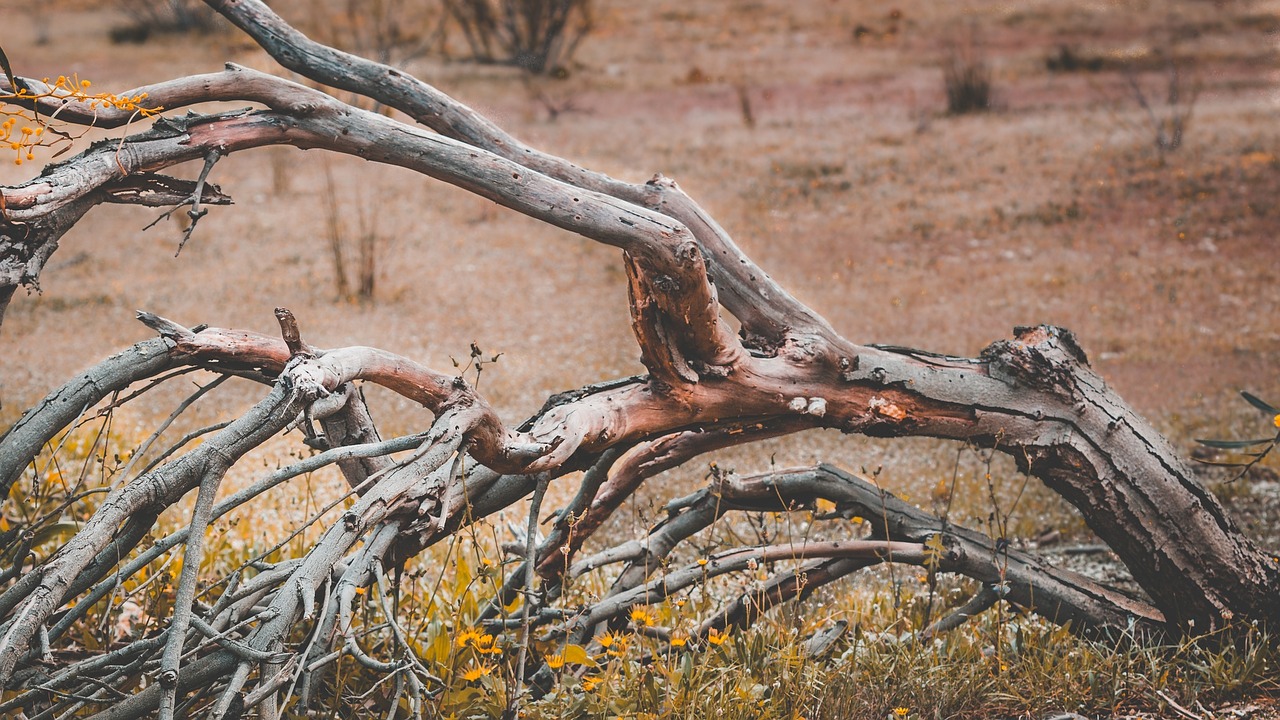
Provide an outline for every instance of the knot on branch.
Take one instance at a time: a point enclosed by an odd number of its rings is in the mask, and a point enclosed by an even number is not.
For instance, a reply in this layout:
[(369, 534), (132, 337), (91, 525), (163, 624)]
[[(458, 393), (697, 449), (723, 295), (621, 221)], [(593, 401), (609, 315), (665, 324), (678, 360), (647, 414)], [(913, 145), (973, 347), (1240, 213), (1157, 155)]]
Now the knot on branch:
[[(819, 336), (807, 334), (788, 334), (781, 345), (777, 349), (778, 356), (782, 357), (792, 364), (805, 367), (836, 362), (828, 344)], [(857, 369), (858, 361), (856, 354), (851, 361), (847, 358), (840, 358), (838, 362), (842, 377), (846, 375), (852, 376), (852, 371)]]
[(332, 384), (330, 374), (324, 367), (313, 359), (302, 355), (297, 355), (289, 361), (281, 375), (280, 381), (285, 387), (298, 393), (309, 402), (326, 397), (330, 394), (328, 385)]
[(677, 245), (675, 249), (675, 256), (678, 262), (685, 267), (692, 267), (702, 262), (702, 255), (701, 250), (697, 242), (692, 240), (685, 240)]
[(357, 531), (361, 526), (360, 514), (353, 510), (347, 510), (341, 517), (341, 521), (346, 531), (353, 532)]
[(647, 186), (657, 188), (669, 188), (673, 189), (678, 187), (678, 186), (675, 180), (666, 176), (661, 173), (656, 173), (646, 184)]
[(1034, 327), (1015, 327), (1015, 339), (998, 341), (983, 350), (981, 357), (988, 362), (991, 376), (1010, 384), (1025, 386), (1052, 393), (1068, 399), (1074, 394), (1076, 369), (1080, 366), (1088, 367), (1087, 357), (1069, 330), (1043, 325)]
[(1015, 326), (1014, 331), (1015, 337), (1018, 341), (1028, 344), (1034, 344), (1063, 351), (1081, 365), (1089, 366), (1089, 361), (1086, 354), (1079, 344), (1074, 335), (1069, 329), (1047, 325), (1036, 326)]
[(840, 375), (840, 379), (844, 382), (853, 382), (858, 378), (854, 372), (858, 370), (860, 363), (860, 359), (858, 355), (854, 355), (851, 357), (841, 357), (838, 364)]

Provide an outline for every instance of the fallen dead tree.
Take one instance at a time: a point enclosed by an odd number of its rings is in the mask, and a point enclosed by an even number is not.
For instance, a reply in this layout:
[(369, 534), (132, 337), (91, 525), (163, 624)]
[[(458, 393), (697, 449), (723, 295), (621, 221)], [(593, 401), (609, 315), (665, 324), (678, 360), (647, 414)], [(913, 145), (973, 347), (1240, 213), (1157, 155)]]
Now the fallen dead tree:
[[(903, 563), (974, 578), (981, 588), (970, 603), (921, 632), (936, 634), (1003, 599), (1087, 634), (1195, 635), (1234, 620), (1279, 620), (1280, 564), (1242, 534), (1167, 441), (1105, 385), (1068, 331), (1051, 327), (1020, 328), (973, 359), (853, 343), (771, 280), (675, 182), (659, 176), (642, 185), (622, 182), (525, 146), (468, 108), (403, 72), (313, 43), (255, 0), (208, 0), (287, 68), (317, 83), (360, 94), (407, 114), (417, 125), (360, 110), (317, 90), (239, 66), (130, 91), (168, 109), (235, 99), (261, 109), (157, 119), (148, 130), (94, 146), (20, 186), (0, 188), (0, 316), (17, 286), (35, 283), (64, 233), (100, 202), (189, 206), (193, 230), (209, 205), (227, 200), (207, 179), (222, 155), (280, 143), (355, 155), (452, 183), (513, 210), (622, 250), (633, 328), (647, 374), (565, 391), (520, 425), (507, 424), (465, 379), (371, 347), (312, 348), (289, 311), (277, 310), (282, 337), (180, 324), (142, 312), (139, 318), (160, 336), (123, 351), (53, 392), (0, 437), (0, 488), (6, 497), (39, 452), (93, 407), (193, 368), (261, 382), (261, 402), (235, 420), (206, 431), (198, 448), (165, 456), (109, 492), (86, 523), (51, 556), (32, 564), (30, 533), (7, 535), (0, 602), (0, 681), (9, 692), (0, 708), (51, 717), (80, 711), (104, 718), (238, 716), (250, 707), (266, 718), (308, 692), (310, 679), (343, 655), (402, 684), (420, 700), (435, 681), (391, 618), (392, 653), (374, 658), (353, 630), (353, 616), (404, 562), (475, 522), (533, 496), (526, 544), (483, 618), (495, 632), (520, 633), (523, 658), (531, 633), (589, 644), (600, 629), (627, 624), (628, 613), (718, 576), (787, 560), (761, 587), (704, 618), (695, 635), (704, 638), (874, 564)], [(863, 479), (826, 466), (749, 477), (717, 476), (705, 490), (669, 503), (668, 519), (642, 536), (580, 556), (607, 520), (649, 478), (710, 451), (815, 427), (882, 437), (923, 436), (955, 440), (997, 450), (1066, 499), (1126, 565), (1150, 602), (1054, 567), (995, 538), (932, 517)], [(330, 463), (339, 466), (354, 498), (303, 557), (255, 566), (197, 600), (205, 531), (218, 517), (249, 510), (262, 491)], [(181, 544), (184, 550), (170, 619), (160, 632), (75, 661), (53, 661), (72, 629), (114, 588)], [(690, 565), (675, 565), (676, 549), (729, 512), (814, 512), (820, 501), (834, 503), (833, 515), (877, 518), (869, 537), (725, 548)], [(245, 454), (288, 428), (299, 428), (318, 454), (264, 476), (256, 486), (218, 501), (219, 483)], [(10, 78), (5, 99), (70, 123), (123, 127), (134, 113), (45, 92), (35, 81)], [(381, 385), (430, 409), (435, 421), (419, 435), (383, 440), (358, 389), (361, 382)], [(533, 525), (549, 482), (581, 471), (577, 494), (539, 542)], [(610, 591), (583, 608), (560, 604), (564, 580), (616, 566)], [(159, 514), (194, 493), (197, 498), (188, 528), (144, 544)], [(206, 166), (195, 183), (159, 174), (171, 165), (202, 158)], [(521, 679), (539, 680), (540, 659), (521, 659)], [(505, 616), (501, 608), (522, 597), (520, 613)]]

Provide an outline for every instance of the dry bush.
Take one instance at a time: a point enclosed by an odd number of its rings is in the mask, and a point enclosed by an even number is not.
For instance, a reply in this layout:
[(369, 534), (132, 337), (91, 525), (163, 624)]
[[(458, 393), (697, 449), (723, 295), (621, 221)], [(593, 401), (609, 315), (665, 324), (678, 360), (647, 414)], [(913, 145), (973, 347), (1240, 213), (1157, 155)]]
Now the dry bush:
[(475, 59), (484, 62), (512, 64), (534, 74), (562, 73), (581, 41), (592, 28), (591, 0), (443, 0), (451, 17), (459, 24)]
[(336, 295), (340, 300), (349, 301), (370, 302), (374, 300), (378, 270), (377, 261), (380, 246), (384, 244), (378, 231), (376, 217), (370, 217), (365, 210), (365, 204), (357, 199), (355, 203), (357, 231), (355, 254), (356, 287), (353, 292), (347, 270), (351, 266), (352, 244), (342, 219), (340, 196), (335, 185), (330, 167), (325, 164), (325, 191), (326, 225), (334, 271)]
[(445, 15), (440, 3), (417, 0), (310, 0), (308, 24), (312, 33), (327, 44), (394, 66), (402, 66), (429, 53), (443, 41)]
[(144, 42), (154, 35), (172, 33), (208, 33), (218, 25), (218, 15), (199, 0), (166, 0), (155, 2), (148, 0), (116, 0), (115, 5), (130, 18), (130, 24), (114, 28), (110, 32), (111, 41), (118, 43), (130, 42), (139, 43)]
[(993, 83), (991, 69), (976, 42), (975, 34), (971, 31), (965, 41), (953, 44), (944, 62), (943, 75), (948, 112), (955, 115), (987, 111), (991, 109), (993, 96)]
[(1045, 67), (1050, 73), (1099, 72), (1105, 68), (1105, 61), (1103, 57), (1096, 55), (1089, 55), (1081, 52), (1067, 44), (1060, 44), (1054, 53), (1046, 57), (1044, 61)]
[(1186, 67), (1191, 61), (1177, 59), (1171, 50), (1164, 53), (1165, 69), (1151, 86), (1141, 81), (1137, 73), (1131, 69), (1126, 69), (1125, 76), (1131, 98), (1141, 110), (1146, 121), (1141, 130), (1149, 135), (1162, 163), (1166, 154), (1178, 150), (1182, 145), (1201, 87), (1197, 80), (1190, 79)]

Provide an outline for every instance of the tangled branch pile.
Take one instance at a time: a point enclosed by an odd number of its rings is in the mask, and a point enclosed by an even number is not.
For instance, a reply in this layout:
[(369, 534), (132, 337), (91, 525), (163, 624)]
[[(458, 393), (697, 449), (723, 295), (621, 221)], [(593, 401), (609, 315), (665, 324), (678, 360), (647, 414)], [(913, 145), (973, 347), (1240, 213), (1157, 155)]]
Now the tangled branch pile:
[[(419, 644), (399, 620), (394, 580), (407, 561), (480, 520), (533, 496), (520, 559), (475, 618), (484, 628), (459, 638), (481, 653), (499, 636), (519, 639), (519, 681), (544, 691), (571, 647), (583, 657), (605, 655), (612, 631), (631, 626), (674, 648), (714, 644), (728, 628), (749, 626), (770, 608), (886, 561), (971, 577), (980, 588), (972, 600), (920, 633), (939, 634), (1000, 601), (1012, 603), (1086, 635), (1132, 634), (1179, 637), (1220, 628), (1230, 618), (1279, 621), (1280, 564), (1244, 536), (1164, 439), (1096, 376), (1070, 332), (1052, 327), (1023, 328), (971, 359), (851, 342), (769, 278), (675, 182), (660, 176), (640, 185), (619, 181), (525, 146), (467, 107), (404, 72), (313, 43), (256, 0), (207, 0), (287, 68), (323, 85), (363, 95), (413, 118), (415, 125), (353, 107), (317, 90), (242, 67), (169, 81), (127, 92), (169, 109), (216, 101), (253, 102), (261, 109), (160, 118), (148, 130), (93, 147), (22, 185), (0, 188), (0, 317), (18, 285), (35, 283), (61, 236), (99, 202), (191, 206), (192, 224), (225, 195), (205, 180), (222, 155), (274, 144), (323, 149), (405, 167), (623, 251), (633, 330), (648, 374), (566, 390), (518, 426), (503, 421), (467, 380), (372, 347), (313, 348), (288, 310), (277, 310), (282, 338), (220, 328), (190, 328), (146, 313), (139, 317), (160, 336), (128, 348), (50, 394), (0, 438), (0, 498), (32, 472), (37, 454), (100, 403), (116, 404), (193, 368), (263, 383), (262, 400), (242, 416), (182, 440), (134, 475), (128, 467), (89, 517), (51, 556), (35, 556), (36, 531), (6, 533), (0, 597), (0, 711), (45, 718), (92, 712), (94, 718), (275, 716), (301, 702), (339, 658), (351, 658), (421, 709), (440, 681), (421, 660)], [(928, 435), (994, 448), (1068, 500), (1128, 567), (1148, 598), (1138, 599), (1009, 547), (1007, 539), (956, 526), (903, 502), (867, 480), (825, 465), (749, 476), (714, 475), (706, 488), (666, 504), (667, 518), (641, 536), (617, 542), (596, 537), (611, 515), (649, 478), (707, 452), (815, 427), (885, 437)], [(200, 576), (207, 528), (220, 517), (249, 513), (268, 488), (335, 463), (351, 488), (314, 542), (300, 557), (263, 556), (214, 583)], [(169, 619), (152, 633), (85, 654), (73, 648), (85, 617), (123, 585), (140, 583), (176, 547), (184, 547)], [(726, 514), (747, 511), (876, 518), (868, 536), (718, 549), (686, 564), (678, 549)], [(763, 569), (767, 576), (754, 590), (713, 608), (685, 629), (656, 627), (646, 609), (725, 574)], [(220, 501), (218, 487), (230, 468), (273, 436), (295, 427), (317, 452)], [(32, 81), (14, 78), (0, 98), (70, 123), (123, 127), (132, 113), (48, 93), (21, 93)], [(435, 419), (421, 434), (385, 440), (372, 420), (359, 384), (379, 384), (428, 408)], [(535, 524), (549, 482), (576, 476), (578, 491), (540, 539)], [(157, 516), (195, 492), (189, 525), (159, 540), (151, 536)], [(590, 573), (609, 578), (608, 591), (589, 599), (565, 589)], [(206, 162), (196, 183), (160, 175), (165, 168), (195, 158)], [(380, 616), (374, 632), (356, 617)]]

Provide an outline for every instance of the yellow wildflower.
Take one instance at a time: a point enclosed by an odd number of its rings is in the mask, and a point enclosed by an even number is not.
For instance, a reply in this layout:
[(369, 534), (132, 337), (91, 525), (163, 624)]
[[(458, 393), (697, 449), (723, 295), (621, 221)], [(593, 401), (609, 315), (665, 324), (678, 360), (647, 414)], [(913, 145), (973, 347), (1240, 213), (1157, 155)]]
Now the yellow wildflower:
[(898, 717), (905, 717), (909, 713), (909, 709), (906, 707), (895, 707), (893, 710), (894, 715)]
[(483, 632), (476, 628), (468, 628), (455, 636), (455, 644), (459, 649), (470, 647), (482, 654), (498, 654), (502, 651), (495, 645), (495, 639), (493, 635)]
[(550, 654), (545, 657), (545, 662), (548, 667), (553, 670), (557, 670), (564, 666), (565, 658), (563, 654)]
[(458, 634), (455, 639), (456, 646), (459, 648), (464, 648), (474, 644), (481, 637), (481, 633), (477, 630), (473, 628), (470, 628)]
[(602, 683), (602, 679), (597, 676), (588, 676), (583, 678), (582, 683), (582, 687), (584, 691), (591, 692)]
[(596, 639), (606, 651), (609, 656), (616, 657), (622, 657), (626, 653), (629, 642), (629, 638), (621, 632), (615, 633), (606, 633)]
[(654, 616), (645, 608), (637, 606), (630, 611), (630, 620), (637, 625), (650, 626), (654, 624), (655, 620)]
[(686, 637), (683, 635), (676, 634), (671, 636), (669, 643), (672, 648), (682, 648), (686, 646), (688, 641)]
[(482, 664), (474, 667), (463, 673), (463, 679), (468, 682), (474, 682), (492, 673), (494, 666), (487, 664)]
[(710, 644), (718, 646), (723, 644), (725, 641), (729, 639), (729, 633), (727, 630), (723, 631), (718, 630), (715, 628), (711, 628), (708, 633), (707, 640)]

